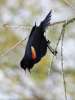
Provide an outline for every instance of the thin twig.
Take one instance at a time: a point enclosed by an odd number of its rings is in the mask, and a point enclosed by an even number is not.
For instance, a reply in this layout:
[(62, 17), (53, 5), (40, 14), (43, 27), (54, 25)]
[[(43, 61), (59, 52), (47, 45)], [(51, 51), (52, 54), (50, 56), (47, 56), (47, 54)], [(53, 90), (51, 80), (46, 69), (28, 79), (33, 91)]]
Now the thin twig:
[(66, 26), (74, 21), (75, 21), (75, 18), (74, 18), (70, 20), (65, 23), (64, 23), (61, 33), (62, 34), (61, 41), (61, 61), (62, 71), (63, 81), (65, 94), (65, 100), (67, 100), (67, 96), (66, 87), (65, 75), (64, 70), (63, 66), (64, 68), (63, 61), (63, 42), (65, 31)]
[[(60, 42), (62, 34), (62, 31), (61, 34), (59, 36), (55, 49), (56, 52), (57, 50), (57, 48)], [(51, 69), (53, 65), (53, 61), (55, 56), (53, 54), (52, 60), (50, 65), (50, 69), (49, 74), (51, 71)], [(55, 24), (51, 24), (53, 25), (62, 23), (66, 22), (65, 19), (64, 21), (58, 22), (56, 22)]]
[[(59, 36), (55, 49), (56, 52), (57, 50), (57, 48), (61, 39), (62, 34), (62, 32)], [(52, 60), (50, 66), (50, 71), (51, 73), (52, 64), (53, 66), (53, 61), (55, 56), (53, 54)], [(57, 53), (58, 53), (58, 52), (57, 51)]]
[[(55, 22), (50, 24), (50, 26), (57, 25), (58, 24), (65, 23), (67, 21), (65, 20), (57, 22)], [(62, 34), (62, 32), (59, 36), (55, 49), (56, 52), (57, 50), (57, 48), (61, 39)], [(52, 66), (53, 66), (53, 61), (55, 56), (53, 55), (50, 66), (49, 74), (50, 74)], [(73, 18), (72, 17), (72, 19), (73, 19)]]
[[(0, 29), (5, 28), (16, 28), (14, 29), (20, 28), (20, 27), (25, 29), (26, 27), (29, 28), (33, 26), (31, 25), (26, 24), (28, 25), (25, 24), (24, 26), (24, 24), (16, 25), (6, 24), (8, 23), (4, 24), (0, 24)], [(60, 20), (62, 21), (51, 22), (49, 26), (57, 25), (58, 24), (64, 23), (66, 20)], [(72, 19), (73, 19), (73, 18), (72, 17)]]
[[(15, 49), (18, 45), (20, 45), (23, 41), (26, 40), (26, 38), (18, 42), (13, 46), (11, 48), (1, 54), (1, 56), (4, 56), (9, 53), (11, 50)], [(60, 23), (64, 23), (67, 20), (59, 21), (59, 22), (54, 22), (50, 24), (50, 26), (53, 26), (53, 25), (60, 24)], [(70, 19), (68, 22), (71, 21), (72, 22), (73, 20), (75, 20), (75, 18)], [(60, 40), (60, 38), (59, 38), (58, 43), (57, 43), (56, 50)], [(10, 26), (7, 24), (6, 25), (3, 25), (5, 27), (5, 26)], [(20, 25), (25, 27), (25, 25)], [(61, 37), (61, 34), (60, 37)], [(54, 62), (52, 61), (52, 62)], [(20, 26), (19, 26), (20, 27)], [(53, 57), (54, 58), (54, 57)], [(53, 63), (52, 63), (53, 64)]]
[(74, 18), (70, 20), (65, 23), (64, 23), (61, 33), (62, 34), (61, 41), (61, 63), (62, 69), (63, 81), (65, 94), (65, 100), (67, 100), (67, 96), (66, 87), (65, 75), (64, 70), (63, 66), (64, 68), (63, 61), (63, 42), (65, 31), (66, 26), (71, 23), (75, 21), (75, 18)]
[[(2, 57), (6, 55), (11, 51), (17, 47), (19, 45), (25, 40), (26, 40), (26, 38), (18, 42), (13, 46), (6, 51), (1, 54), (0, 56)], [(62, 23), (65, 21), (61, 21), (59, 22), (55, 22), (50, 25), (50, 26)], [(9, 27), (9, 25), (7, 24), (2, 24), (4, 25), (0, 25), (1, 29), (3, 27)], [(18, 26), (14, 26), (12, 27), (17, 28), (21, 26), (22, 28), (22, 26), (25, 27), (25, 25), (20, 25)]]
[[(71, 23), (75, 21), (75, 18), (73, 18), (67, 21), (62, 21), (66, 23), (63, 24), (63, 28), (62, 28), (60, 36), (59, 36), (57, 44), (55, 49), (56, 51), (60, 41), (61, 39), (61, 63), (62, 69), (63, 81), (64, 88), (65, 96), (65, 100), (67, 100), (66, 87), (65, 76), (63, 66), (64, 66), (63, 63), (63, 42), (65, 31), (66, 26)], [(51, 73), (51, 68), (53, 64), (53, 61), (55, 56), (53, 54), (53, 57), (51, 63), (50, 71)]]
[[(66, 25), (64, 23), (64, 27), (69, 24), (73, 22), (74, 20), (75, 22), (75, 18), (73, 18), (69, 20), (65, 20), (58, 22), (54, 22), (56, 23), (51, 24), (51, 26), (54, 25), (67, 22)], [(57, 48), (61, 39), (62, 33), (61, 31), (61, 34), (59, 36), (55, 49), (57, 52)], [(52, 60), (50, 66), (51, 64), (50, 68), (50, 72), (51, 72), (51, 68), (53, 64), (53, 61), (55, 56), (53, 54)]]
[(61, 20), (63, 21), (53, 22), (49, 25), (51, 26), (59, 24), (63, 23), (67, 20)]
[(13, 46), (5, 52), (3, 52), (0, 56), (3, 57), (8, 54), (8, 53), (14, 49), (24, 41), (26, 40), (26, 38), (18, 42)]
[(64, 24), (61, 32), (62, 36), (61, 39), (61, 62), (62, 70), (63, 82), (65, 95), (65, 100), (67, 100), (67, 95), (66, 92), (67, 94), (66, 90), (66, 86), (65, 75), (64, 70), (63, 66), (64, 68), (63, 61), (63, 43), (65, 30), (65, 25), (67, 24)]
[[(56, 52), (57, 50), (57, 48), (60, 42), (62, 35), (62, 31), (61, 34), (59, 36), (55, 49)], [(64, 21), (55, 22), (50, 25), (50, 26), (58, 24), (65, 23), (66, 21), (67, 20), (62, 20)], [(52, 60), (50, 65), (50, 69), (49, 74), (51, 71), (51, 69), (53, 65), (53, 61), (55, 56), (53, 54)], [(75, 21), (75, 18), (73, 18), (71, 19), (66, 22), (70, 22), (71, 20), (71, 23), (74, 19)]]

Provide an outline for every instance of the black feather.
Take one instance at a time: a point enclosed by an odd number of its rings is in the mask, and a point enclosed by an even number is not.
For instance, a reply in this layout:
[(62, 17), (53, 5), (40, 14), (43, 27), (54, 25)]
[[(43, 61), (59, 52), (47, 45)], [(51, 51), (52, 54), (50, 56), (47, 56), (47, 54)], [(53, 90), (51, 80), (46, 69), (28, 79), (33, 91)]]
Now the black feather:
[(52, 9), (45, 18), (41, 23), (40, 25), (43, 29), (45, 32), (46, 29), (50, 24), (51, 17)]

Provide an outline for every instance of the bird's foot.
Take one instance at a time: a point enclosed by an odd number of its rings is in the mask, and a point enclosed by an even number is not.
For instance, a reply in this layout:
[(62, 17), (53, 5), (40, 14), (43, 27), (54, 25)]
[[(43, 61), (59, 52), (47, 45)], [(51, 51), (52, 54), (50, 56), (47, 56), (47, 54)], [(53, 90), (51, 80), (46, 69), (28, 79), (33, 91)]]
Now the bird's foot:
[(52, 41), (47, 40), (47, 44), (48, 46), (51, 42)]
[(50, 46), (48, 45), (49, 50), (51, 51), (54, 56), (58, 55), (57, 54), (57, 50), (55, 50)]
[(57, 55), (57, 51), (56, 50), (52, 50), (54, 51), (52, 52), (55, 57)]

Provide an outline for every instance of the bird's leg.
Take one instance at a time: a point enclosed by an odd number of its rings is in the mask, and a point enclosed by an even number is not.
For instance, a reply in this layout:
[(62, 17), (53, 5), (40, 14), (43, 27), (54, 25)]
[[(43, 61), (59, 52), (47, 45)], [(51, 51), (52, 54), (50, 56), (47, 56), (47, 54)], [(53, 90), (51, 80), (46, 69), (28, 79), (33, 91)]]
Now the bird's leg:
[(58, 51), (54, 50), (49, 44), (51, 43), (48, 39), (47, 44), (48, 48), (52, 53), (52, 54), (56, 56), (57, 52)]

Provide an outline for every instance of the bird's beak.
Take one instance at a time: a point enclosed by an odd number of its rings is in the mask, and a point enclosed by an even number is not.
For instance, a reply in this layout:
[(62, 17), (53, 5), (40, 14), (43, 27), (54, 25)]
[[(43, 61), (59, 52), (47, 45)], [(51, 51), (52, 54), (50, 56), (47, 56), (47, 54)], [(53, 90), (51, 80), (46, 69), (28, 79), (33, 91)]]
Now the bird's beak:
[(31, 75), (31, 72), (29, 68), (28, 70)]
[(36, 23), (35, 21), (35, 25), (36, 27)]
[(26, 68), (25, 70), (25, 75), (26, 73)]
[(24, 70), (26, 75), (26, 69), (24, 65)]

